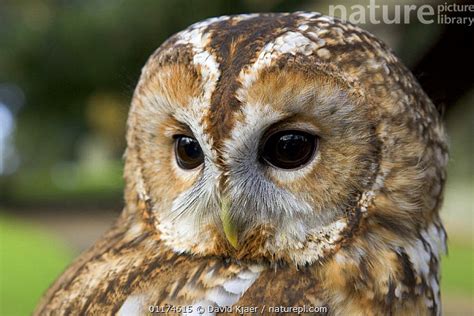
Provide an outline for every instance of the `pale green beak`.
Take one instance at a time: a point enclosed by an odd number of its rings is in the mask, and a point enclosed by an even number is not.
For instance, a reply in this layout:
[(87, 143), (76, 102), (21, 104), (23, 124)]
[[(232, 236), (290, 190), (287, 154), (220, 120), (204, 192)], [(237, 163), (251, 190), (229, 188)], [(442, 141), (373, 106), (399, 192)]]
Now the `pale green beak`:
[(238, 249), (239, 247), (238, 238), (238, 234), (237, 229), (235, 225), (232, 221), (230, 214), (230, 201), (226, 198), (224, 197), (221, 202), (221, 205), (220, 218), (222, 222), (225, 235), (227, 239), (232, 246), (233, 248)]

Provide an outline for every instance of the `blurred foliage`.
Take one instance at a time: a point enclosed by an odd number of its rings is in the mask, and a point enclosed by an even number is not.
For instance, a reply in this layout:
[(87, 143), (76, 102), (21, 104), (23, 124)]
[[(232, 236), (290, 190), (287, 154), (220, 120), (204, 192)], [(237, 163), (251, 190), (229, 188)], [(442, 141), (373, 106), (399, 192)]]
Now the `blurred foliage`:
[[(95, 173), (108, 173), (113, 168), (107, 166), (107, 161), (120, 161), (125, 145), (125, 120), (132, 93), (146, 59), (167, 37), (195, 22), (211, 16), (255, 11), (284, 11), (302, 7), (306, 1), (273, 0), (245, 1), (208, 0), (175, 0), (103, 1), (99, 0), (75, 1), (46, 0), (42, 1), (0, 1), (0, 102), (4, 102), (16, 116), (16, 127), (13, 142), (16, 148), (19, 170), (10, 170), (11, 176), (0, 177), (0, 200), (16, 204), (34, 204), (68, 191), (61, 185), (65, 183), (74, 184), (79, 196), (84, 192), (91, 192), (100, 187), (116, 198), (120, 197), (121, 182), (115, 180), (120, 173), (112, 176), (112, 182), (98, 174), (95, 180), (84, 179)], [(77, 174), (76, 183), (67, 178), (60, 182), (57, 170), (62, 170), (63, 175)], [(10, 89), (2, 94), (1, 84), (8, 84)], [(88, 170), (89, 174), (80, 174), (84, 168)]]
[(122, 189), (123, 185), (122, 175), (123, 169), (123, 164), (119, 161), (110, 161), (101, 166), (97, 165), (89, 168), (81, 164), (63, 162), (55, 164), (51, 169), (45, 169), (39, 168), (20, 173), (11, 180), (9, 192), (11, 194), (20, 201), (28, 201), (48, 203), (67, 200), (78, 203), (86, 199), (99, 200), (121, 200)]

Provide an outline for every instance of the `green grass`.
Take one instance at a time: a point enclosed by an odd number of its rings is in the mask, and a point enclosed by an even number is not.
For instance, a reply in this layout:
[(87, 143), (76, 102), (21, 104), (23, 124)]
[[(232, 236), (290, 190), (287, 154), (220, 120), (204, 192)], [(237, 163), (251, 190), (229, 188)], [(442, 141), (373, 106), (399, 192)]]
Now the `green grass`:
[(0, 316), (30, 315), (42, 294), (72, 259), (72, 254), (68, 251), (54, 238), (48, 234), (30, 225), (19, 222), (0, 215)]
[(441, 286), (444, 293), (452, 295), (467, 295), (472, 296), (474, 291), (474, 264), (473, 260), (474, 254), (474, 248), (472, 244), (466, 241), (464, 242), (457, 240), (448, 243), (448, 255), (442, 258), (442, 275)]

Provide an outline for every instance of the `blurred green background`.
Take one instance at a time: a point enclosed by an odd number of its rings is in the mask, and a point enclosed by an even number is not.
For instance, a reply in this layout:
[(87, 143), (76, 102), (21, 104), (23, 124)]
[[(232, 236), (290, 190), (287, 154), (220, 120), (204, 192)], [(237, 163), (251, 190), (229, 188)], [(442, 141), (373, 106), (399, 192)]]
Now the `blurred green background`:
[[(255, 1), (173, 1), (141, 0), (137, 1), (63, 0), (24, 1), (0, 1), (0, 315), (27, 315), (32, 311), (41, 294), (69, 262), (103, 233), (120, 211), (122, 204), (122, 177), (125, 123), (129, 103), (141, 69), (147, 58), (167, 37), (192, 23), (208, 17), (234, 13), (309, 10), (327, 13), (330, 1), (259, 0)], [(442, 283), (444, 308), (447, 315), (468, 315), (473, 313), (473, 283), (474, 275), (473, 252), (473, 144), (474, 98), (472, 62), (473, 50), (472, 26), (424, 25), (412, 18), (412, 23), (399, 25), (372, 24), (360, 25), (386, 41), (418, 78), (427, 92), (444, 113), (451, 142), (451, 154), (445, 204), (442, 213), (449, 235), (449, 255), (444, 258)], [(437, 1), (403, 1), (399, 3), (437, 4)], [(341, 1), (346, 6), (365, 1)]]

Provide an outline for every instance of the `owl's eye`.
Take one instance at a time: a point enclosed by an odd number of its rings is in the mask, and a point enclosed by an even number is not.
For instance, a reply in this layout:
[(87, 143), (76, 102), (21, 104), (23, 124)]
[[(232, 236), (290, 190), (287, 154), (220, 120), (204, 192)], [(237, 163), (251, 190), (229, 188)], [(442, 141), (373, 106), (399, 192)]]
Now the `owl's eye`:
[(183, 169), (193, 169), (197, 167), (202, 164), (204, 160), (204, 156), (201, 148), (197, 140), (191, 137), (182, 135), (177, 135), (179, 136), (175, 136), (175, 154), (178, 165)]
[(318, 137), (307, 132), (295, 130), (286, 130), (274, 133), (267, 138), (263, 146), (263, 151), (261, 155), (262, 159), (268, 164), (281, 169), (295, 169), (303, 166), (309, 162), (313, 158), (316, 151), (318, 141)]

